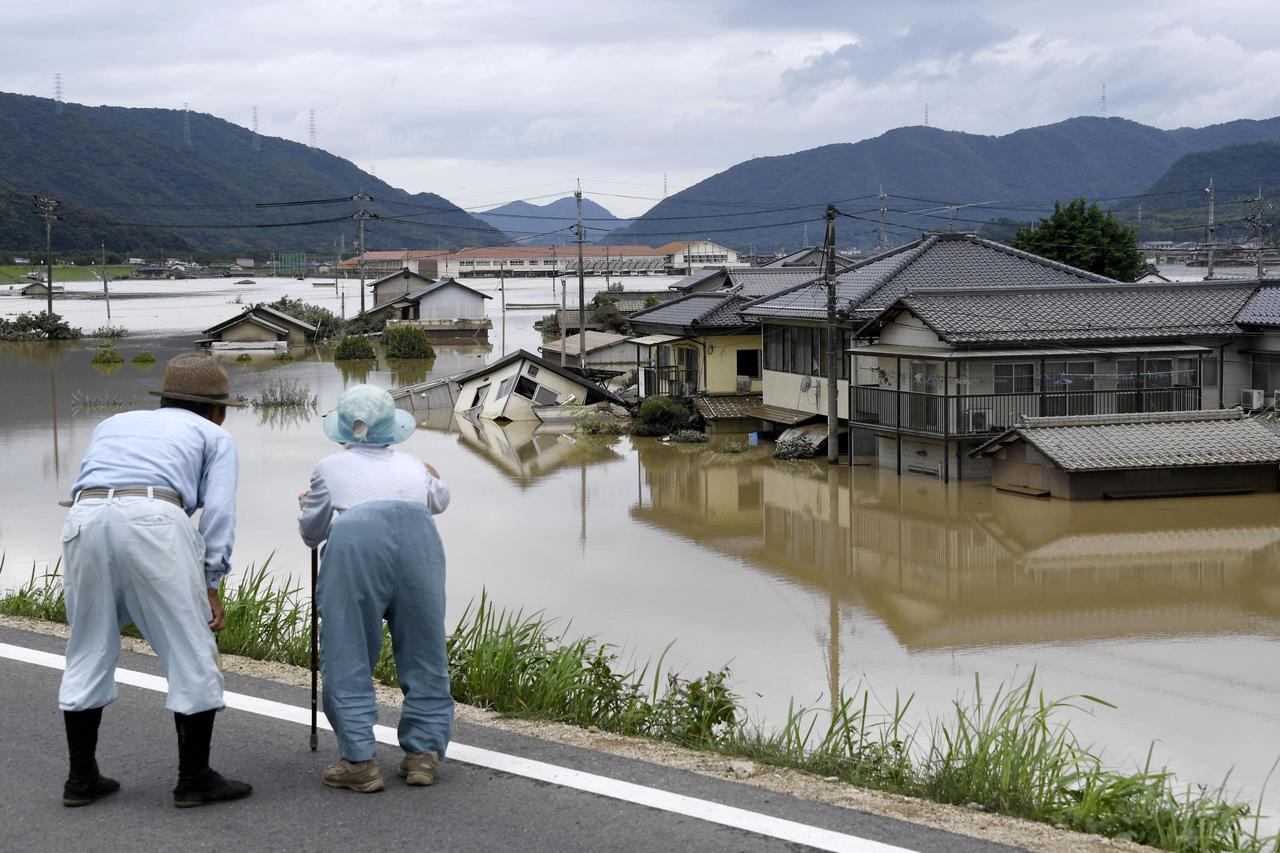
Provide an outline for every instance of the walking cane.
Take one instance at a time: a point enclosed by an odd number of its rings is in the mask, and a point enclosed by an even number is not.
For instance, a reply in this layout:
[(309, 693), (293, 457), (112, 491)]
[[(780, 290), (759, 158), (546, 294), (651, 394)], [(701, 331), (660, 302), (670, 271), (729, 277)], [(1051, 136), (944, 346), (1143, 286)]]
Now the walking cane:
[(314, 752), (318, 747), (317, 720), (318, 664), (317, 610), (315, 601), (318, 572), (318, 552), (314, 547), (311, 551), (311, 595), (310, 618), (311, 625), (310, 648), (311, 691), (310, 750)]

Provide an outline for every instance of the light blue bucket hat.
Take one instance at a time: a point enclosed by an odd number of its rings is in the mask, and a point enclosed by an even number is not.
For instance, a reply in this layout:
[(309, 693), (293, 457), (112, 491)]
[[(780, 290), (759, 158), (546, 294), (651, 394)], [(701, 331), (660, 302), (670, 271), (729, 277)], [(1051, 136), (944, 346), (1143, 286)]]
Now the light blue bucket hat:
[(323, 426), (326, 436), (336, 442), (344, 444), (377, 445), (397, 444), (406, 440), (415, 431), (415, 420), (411, 414), (396, 407), (390, 393), (383, 389), (362, 383), (349, 389), (341, 396), (336, 408), (324, 417)]

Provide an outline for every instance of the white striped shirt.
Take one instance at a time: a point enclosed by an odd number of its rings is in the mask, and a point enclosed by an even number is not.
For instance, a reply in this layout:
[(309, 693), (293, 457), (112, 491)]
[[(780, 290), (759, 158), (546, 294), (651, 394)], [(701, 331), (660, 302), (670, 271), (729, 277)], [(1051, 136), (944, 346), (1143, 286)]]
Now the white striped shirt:
[(383, 446), (357, 445), (352, 444), (342, 451), (322, 459), (313, 472), (310, 489), (299, 514), (299, 527), (303, 542), (312, 548), (327, 539), (334, 512), (345, 511), (362, 503), (387, 500), (425, 504), (433, 514), (443, 513), (449, 504), (451, 495), (444, 481), (431, 475), (417, 457)]

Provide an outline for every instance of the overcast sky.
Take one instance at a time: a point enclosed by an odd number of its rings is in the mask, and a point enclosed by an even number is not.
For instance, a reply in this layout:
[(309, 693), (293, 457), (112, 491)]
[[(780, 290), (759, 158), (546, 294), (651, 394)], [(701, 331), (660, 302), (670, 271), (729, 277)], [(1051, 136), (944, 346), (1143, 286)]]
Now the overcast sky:
[(184, 104), (246, 126), (256, 104), (262, 133), (306, 142), (309, 109), (316, 110), (319, 145), (412, 192), (433, 191), (467, 207), (569, 191), (576, 177), (597, 200), (621, 214), (640, 214), (662, 194), (664, 173), (673, 192), (745, 159), (865, 138), (897, 126), (923, 123), (925, 103), (932, 126), (993, 135), (1099, 111), (1105, 81), (1109, 113), (1165, 128), (1280, 115), (1280, 45), (1275, 38), (1275, 0), (1176, 3), (1123, 0), (1056, 2), (872, 2), (828, 0), (731, 0), (681, 3), (668, 0), (257, 0), (22, 3), (4, 0), (5, 53), (0, 89), (51, 97), (54, 72), (62, 73), (68, 102), (180, 108)]

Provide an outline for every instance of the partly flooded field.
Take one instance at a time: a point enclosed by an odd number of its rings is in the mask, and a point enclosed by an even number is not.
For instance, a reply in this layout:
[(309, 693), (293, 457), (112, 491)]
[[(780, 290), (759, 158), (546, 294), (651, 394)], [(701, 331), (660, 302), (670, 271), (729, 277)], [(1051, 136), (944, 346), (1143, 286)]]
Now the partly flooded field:
[[(1049, 501), (996, 493), (983, 483), (954, 484), (815, 463), (775, 463), (764, 445), (739, 455), (717, 453), (714, 445), (667, 446), (651, 439), (582, 439), (434, 418), (404, 446), (440, 469), (453, 489), (453, 505), (439, 520), (448, 551), (451, 615), (484, 589), (499, 603), (562, 617), (571, 634), (595, 634), (640, 659), (655, 659), (675, 640), (665, 662), (691, 674), (730, 663), (735, 688), (765, 721), (778, 721), (790, 700), (823, 705), (838, 686), (866, 682), (891, 707), (895, 690), (915, 694), (919, 714), (940, 710), (979, 673), (987, 685), (1037, 669), (1050, 694), (1089, 693), (1119, 706), (1076, 721), (1076, 728), (1119, 766), (1141, 763), (1149, 745), (1187, 781), (1217, 784), (1234, 768), (1229, 786), (1256, 796), (1280, 748), (1280, 495), (1102, 503)], [(95, 345), (0, 345), (0, 477), (1, 588), (14, 586), (56, 561), (64, 498), (94, 425), (119, 405), (153, 406), (165, 359), (190, 348), (198, 330), (236, 311), (227, 300), (258, 301), (285, 291), (316, 301), (337, 299), (332, 290), (291, 283), (210, 287), (195, 295), (112, 299), (113, 321), (144, 332), (117, 345), (126, 360), (146, 348), (159, 360), (149, 369), (127, 363), (100, 370), (88, 361)], [(237, 567), (272, 557), (275, 572), (305, 578), (308, 555), (296, 536), (296, 500), (317, 458), (334, 451), (314, 416), (269, 416), (247, 409), (231, 413), (226, 424), (241, 448)], [(259, 356), (247, 367), (227, 361), (234, 392), (251, 396), (275, 378), (308, 383), (327, 412), (346, 385), (365, 380), (385, 387), (458, 372), (502, 354), (502, 326), (496, 303), (491, 344), (441, 345), (432, 364), (379, 364), (368, 372), (334, 365), (324, 350), (309, 349), (287, 364)], [(536, 348), (535, 310), (507, 314), (506, 348)], [(106, 320), (101, 301), (68, 300), (57, 307), (86, 330)], [(549, 281), (512, 283), (522, 302), (551, 300)], [(658, 289), (666, 280), (637, 279), (627, 287)], [(182, 284), (135, 284), (181, 292)]]

